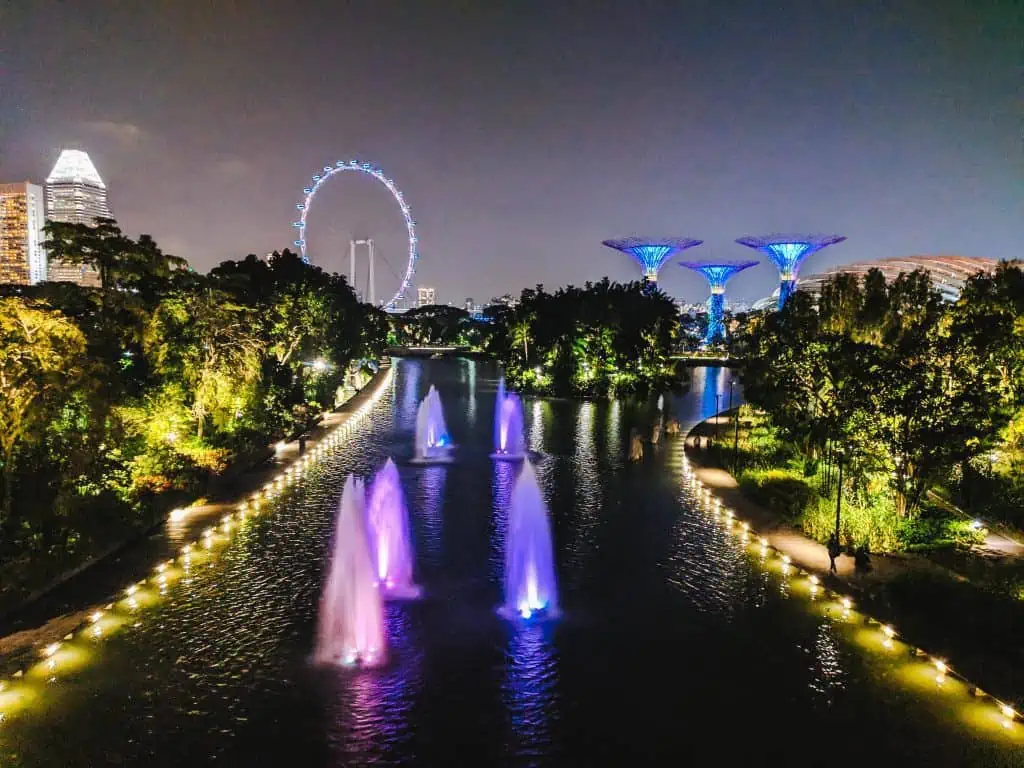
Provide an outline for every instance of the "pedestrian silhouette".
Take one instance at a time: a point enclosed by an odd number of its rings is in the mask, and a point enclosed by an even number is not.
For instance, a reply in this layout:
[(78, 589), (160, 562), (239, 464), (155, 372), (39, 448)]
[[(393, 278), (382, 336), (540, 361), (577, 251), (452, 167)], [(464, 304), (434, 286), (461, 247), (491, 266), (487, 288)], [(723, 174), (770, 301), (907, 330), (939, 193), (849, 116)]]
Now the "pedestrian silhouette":
[(836, 559), (841, 553), (840, 545), (837, 537), (834, 532), (828, 540), (827, 547), (830, 564), (830, 572), (837, 572)]

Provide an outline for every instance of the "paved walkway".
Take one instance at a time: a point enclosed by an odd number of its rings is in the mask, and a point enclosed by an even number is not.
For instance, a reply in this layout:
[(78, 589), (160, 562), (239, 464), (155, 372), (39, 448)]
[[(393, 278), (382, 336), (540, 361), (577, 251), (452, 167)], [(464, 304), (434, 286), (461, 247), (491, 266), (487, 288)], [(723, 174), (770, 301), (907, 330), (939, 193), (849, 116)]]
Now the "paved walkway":
[[(972, 548), (980, 554), (989, 557), (1002, 558), (1015, 558), (1024, 557), (1024, 544), (1008, 533), (997, 530), (985, 520), (980, 521), (988, 527), (988, 532), (983, 543)], [(927, 494), (930, 500), (963, 519), (972, 519), (967, 513), (941, 497), (932, 491)]]
[(816, 572), (825, 577), (832, 576), (858, 589), (875, 582), (887, 580), (910, 569), (931, 569), (946, 570), (924, 558), (912, 555), (871, 555), (872, 570), (866, 574), (856, 574), (854, 567), (854, 558), (842, 553), (837, 559), (837, 573), (833, 576), (830, 572), (827, 548), (782, 521), (778, 515), (757, 504), (742, 493), (735, 478), (726, 470), (704, 465), (708, 454), (694, 446), (692, 437), (687, 437), (685, 451), (698, 480), (726, 505), (734, 510), (739, 518), (749, 521), (758, 534), (768, 539), (772, 546), (791, 557), (793, 562), (806, 570)]
[[(58, 640), (81, 625), (98, 604), (106, 602), (113, 591), (107, 591), (108, 580), (118, 584), (134, 581), (149, 575), (154, 563), (173, 555), (183, 543), (193, 540), (205, 529), (236, 508), (238, 501), (250, 495), (299, 458), (299, 443), (295, 441), (277, 444), (273, 460), (226, 480), (212, 490), (209, 503), (188, 507), (183, 520), (167, 520), (160, 533), (129, 546), (123, 554), (95, 566), (95, 570), (108, 571), (100, 576), (92, 569), (82, 572), (54, 590), (68, 589), (75, 593), (70, 597), (58, 599), (46, 594), (17, 612), (27, 614), (4, 634), (0, 632), (0, 672), (9, 665), (17, 666), (18, 657), (36, 648)], [(305, 444), (306, 452), (316, 448), (322, 439), (368, 400), (389, 371), (390, 365), (386, 360), (378, 372), (351, 398), (336, 410), (326, 414), (308, 434)], [(67, 607), (48, 611), (51, 598), (57, 604), (69, 603)], [(81, 582), (96, 581), (96, 586), (77, 590)]]

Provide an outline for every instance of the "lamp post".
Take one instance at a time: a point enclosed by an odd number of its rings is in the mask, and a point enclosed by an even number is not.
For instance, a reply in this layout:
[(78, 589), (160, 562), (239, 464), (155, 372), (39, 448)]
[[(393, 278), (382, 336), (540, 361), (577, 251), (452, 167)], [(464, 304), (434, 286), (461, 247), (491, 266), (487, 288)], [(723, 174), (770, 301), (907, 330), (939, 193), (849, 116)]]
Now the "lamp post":
[(835, 526), (835, 539), (838, 546), (840, 539), (841, 503), (842, 497), (843, 461), (843, 452), (841, 448), (837, 448), (835, 452), (837, 457), (838, 469), (837, 494)]
[[(734, 440), (733, 463), (733, 475), (738, 476), (738, 436), (739, 422), (738, 413), (739, 411), (738, 406), (733, 414), (734, 420)], [(735, 378), (730, 378), (730, 411), (732, 408), (733, 388), (735, 384)]]
[(721, 394), (716, 391), (715, 397), (716, 401), (715, 415), (714, 420), (715, 428), (713, 432), (714, 441), (717, 443), (717, 428), (719, 424), (720, 402)]

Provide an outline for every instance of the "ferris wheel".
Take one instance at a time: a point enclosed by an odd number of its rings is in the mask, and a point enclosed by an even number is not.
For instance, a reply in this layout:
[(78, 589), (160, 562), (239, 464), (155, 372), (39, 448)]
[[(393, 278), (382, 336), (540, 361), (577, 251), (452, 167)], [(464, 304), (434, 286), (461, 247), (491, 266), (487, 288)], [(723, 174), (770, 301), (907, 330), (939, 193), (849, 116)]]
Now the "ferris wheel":
[(311, 263), (307, 250), (307, 217), (313, 200), (316, 194), (327, 180), (337, 174), (348, 171), (352, 171), (372, 177), (385, 186), (398, 204), (404, 220), (408, 236), (408, 258), (405, 271), (395, 295), (383, 306), (388, 310), (394, 309), (405, 294), (412, 280), (419, 255), (417, 246), (418, 242), (415, 227), (409, 208), (400, 189), (380, 168), (368, 163), (361, 163), (355, 160), (337, 162), (334, 166), (324, 166), (323, 171), (312, 176), (313, 185), (303, 189), (304, 200), (295, 206), (301, 216), (292, 226), (298, 229), (298, 237), (293, 244), (299, 248), (301, 258), (307, 263)]

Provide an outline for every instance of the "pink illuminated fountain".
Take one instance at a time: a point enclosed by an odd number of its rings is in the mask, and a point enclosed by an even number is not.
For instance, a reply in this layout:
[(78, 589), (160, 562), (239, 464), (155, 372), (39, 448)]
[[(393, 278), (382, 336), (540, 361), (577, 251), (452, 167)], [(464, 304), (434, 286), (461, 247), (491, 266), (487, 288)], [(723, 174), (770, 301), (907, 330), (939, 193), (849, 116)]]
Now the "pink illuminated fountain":
[(327, 580), (321, 597), (317, 643), (315, 658), (318, 663), (348, 666), (377, 666), (386, 660), (386, 645), (382, 599), (376, 584), (373, 562), (368, 548), (365, 521), (365, 490), (361, 480), (350, 474), (346, 481), (340, 503)]
[(527, 458), (515, 483), (510, 498), (506, 536), (504, 602), (500, 612), (506, 619), (554, 618), (559, 614), (549, 515), (531, 462)]
[(373, 479), (368, 495), (367, 508), (370, 548), (374, 562), (376, 578), (385, 598), (400, 599), (410, 599), (419, 597), (421, 590), (413, 581), (413, 567), (414, 559), (410, 536), (408, 514), (397, 468), (390, 457)]
[(500, 379), (495, 405), (494, 450), (490, 458), (501, 460), (523, 460), (526, 456), (526, 446), (524, 436), (522, 405), (518, 396), (514, 393), (506, 393), (504, 385), (504, 379)]
[(450, 452), (453, 447), (447, 431), (440, 395), (432, 384), (417, 412), (413, 462), (422, 464), (450, 462)]

